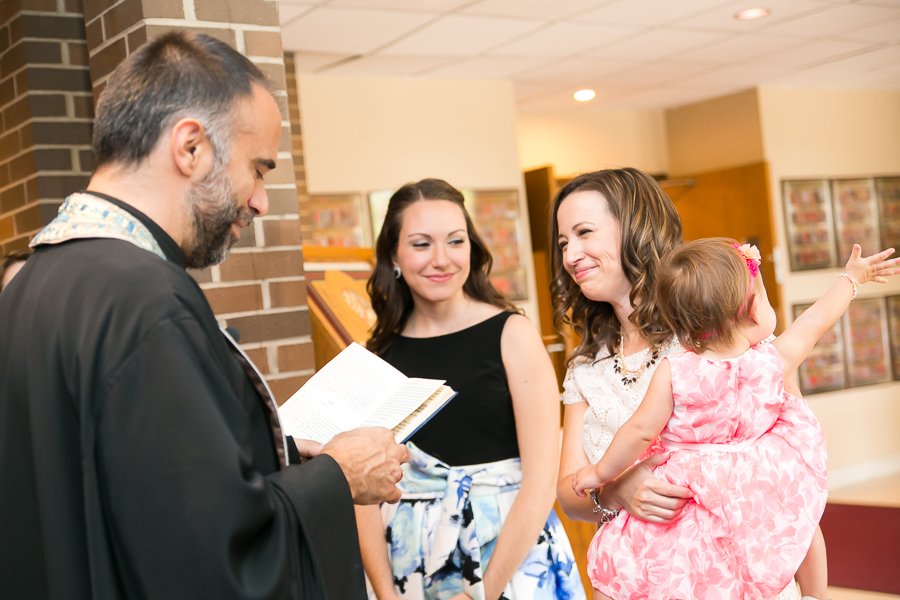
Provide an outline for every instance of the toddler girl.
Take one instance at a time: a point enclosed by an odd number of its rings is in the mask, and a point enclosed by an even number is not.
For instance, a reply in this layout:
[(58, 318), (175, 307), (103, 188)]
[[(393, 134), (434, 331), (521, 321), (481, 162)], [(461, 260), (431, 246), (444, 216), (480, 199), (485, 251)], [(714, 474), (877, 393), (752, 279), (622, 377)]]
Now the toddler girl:
[(654, 473), (656, 477), (695, 492), (679, 519), (670, 525), (649, 523), (623, 514), (599, 529), (588, 551), (588, 570), (597, 598), (680, 600), (771, 599), (790, 583), (796, 571), (803, 593), (814, 588), (822, 595), (825, 587), (824, 545), (817, 527), (827, 496), (824, 435), (805, 401), (784, 392), (783, 381), (806, 357), (820, 336), (839, 319), (863, 282), (885, 283), (898, 259), (886, 260), (893, 249), (862, 259), (860, 245), (855, 245), (845, 270), (829, 290), (770, 344), (761, 344), (775, 329), (776, 317), (759, 274), (760, 255), (756, 248), (720, 238), (684, 243), (663, 258), (656, 288), (660, 311), (687, 352), (669, 357), (659, 364), (641, 406), (620, 429), (600, 462), (577, 471), (572, 484), (578, 494), (603, 486), (631, 466), (658, 438), (669, 457)]

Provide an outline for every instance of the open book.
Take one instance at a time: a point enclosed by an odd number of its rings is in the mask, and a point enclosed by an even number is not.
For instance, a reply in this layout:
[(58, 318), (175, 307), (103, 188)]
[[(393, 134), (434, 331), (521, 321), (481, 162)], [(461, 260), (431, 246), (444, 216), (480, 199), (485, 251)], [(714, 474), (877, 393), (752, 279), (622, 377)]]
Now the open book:
[(409, 378), (383, 360), (356, 343), (352, 343), (321, 369), (277, 410), (285, 434), (300, 439), (326, 442), (339, 433), (360, 427), (381, 426), (392, 430), (398, 443), (404, 443), (457, 393), (439, 380)]

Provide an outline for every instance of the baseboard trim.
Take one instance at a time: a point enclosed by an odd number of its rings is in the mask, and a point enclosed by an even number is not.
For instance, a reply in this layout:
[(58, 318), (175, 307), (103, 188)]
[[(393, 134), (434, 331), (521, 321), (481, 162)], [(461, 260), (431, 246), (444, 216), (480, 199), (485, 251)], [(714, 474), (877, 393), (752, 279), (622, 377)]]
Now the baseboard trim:
[(834, 490), (849, 486), (867, 482), (876, 479), (900, 473), (900, 454), (857, 464), (829, 471), (828, 476), (828, 482), (829, 490)]

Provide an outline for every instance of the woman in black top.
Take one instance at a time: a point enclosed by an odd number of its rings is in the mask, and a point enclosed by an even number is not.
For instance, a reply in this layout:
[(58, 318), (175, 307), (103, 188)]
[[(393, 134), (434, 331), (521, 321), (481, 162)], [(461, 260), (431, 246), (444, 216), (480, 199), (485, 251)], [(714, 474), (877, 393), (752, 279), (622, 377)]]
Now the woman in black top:
[(559, 454), (558, 392), (553, 370), (536, 328), (488, 282), (492, 259), (465, 210), (462, 194), (442, 180), (428, 179), (404, 186), (393, 195), (376, 246), (377, 265), (369, 282), (369, 293), (378, 318), (368, 347), (408, 376), (442, 379), (459, 394), (412, 438), (410, 464), (404, 465), (403, 500), (397, 505), (357, 508), (363, 563), (378, 600), (415, 599), (466, 600), (584, 598), (572, 552), (558, 519), (552, 511)]

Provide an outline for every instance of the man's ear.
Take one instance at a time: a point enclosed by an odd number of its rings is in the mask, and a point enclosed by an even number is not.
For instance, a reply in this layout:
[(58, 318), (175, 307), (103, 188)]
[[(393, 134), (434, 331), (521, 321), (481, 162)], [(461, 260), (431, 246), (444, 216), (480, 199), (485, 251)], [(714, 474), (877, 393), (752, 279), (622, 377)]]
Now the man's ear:
[(195, 118), (184, 118), (177, 122), (171, 130), (171, 149), (174, 163), (184, 176), (191, 178), (204, 178), (212, 162), (213, 150), (204, 127)]

